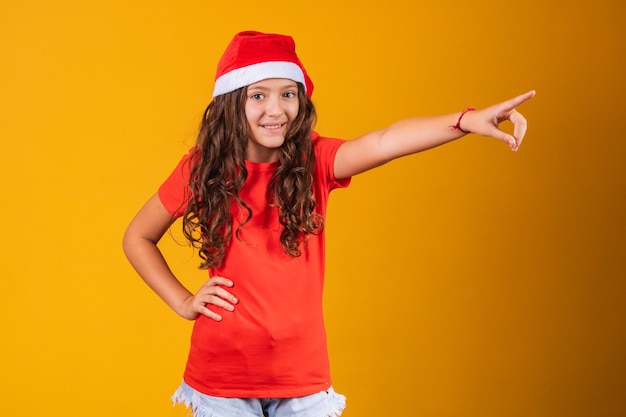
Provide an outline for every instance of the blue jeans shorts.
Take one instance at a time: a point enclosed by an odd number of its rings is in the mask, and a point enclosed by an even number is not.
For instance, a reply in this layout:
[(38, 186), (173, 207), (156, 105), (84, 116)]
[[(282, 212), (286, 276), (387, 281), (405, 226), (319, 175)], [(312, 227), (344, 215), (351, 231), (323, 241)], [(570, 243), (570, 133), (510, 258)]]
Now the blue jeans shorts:
[(232, 398), (216, 397), (203, 394), (195, 390), (183, 382), (171, 399), (176, 404), (182, 403), (192, 410), (194, 417), (309, 417), (333, 417), (340, 416), (346, 404), (346, 400), (344, 396), (336, 393), (332, 388), (318, 393), (302, 397), (290, 398)]

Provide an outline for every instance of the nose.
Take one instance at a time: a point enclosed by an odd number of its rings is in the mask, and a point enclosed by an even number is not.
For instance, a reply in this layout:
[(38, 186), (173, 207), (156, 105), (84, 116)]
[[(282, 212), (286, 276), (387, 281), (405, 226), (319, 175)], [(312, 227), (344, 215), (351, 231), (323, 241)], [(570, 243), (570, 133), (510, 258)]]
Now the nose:
[(282, 114), (283, 112), (282, 104), (280, 99), (281, 98), (273, 95), (267, 100), (266, 104), (265, 113), (270, 116), (277, 116)]

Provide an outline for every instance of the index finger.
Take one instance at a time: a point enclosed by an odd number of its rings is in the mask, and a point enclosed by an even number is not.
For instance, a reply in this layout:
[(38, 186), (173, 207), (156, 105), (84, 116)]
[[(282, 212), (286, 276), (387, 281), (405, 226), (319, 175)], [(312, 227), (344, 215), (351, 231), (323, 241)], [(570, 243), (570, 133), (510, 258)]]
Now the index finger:
[(214, 276), (209, 279), (205, 285), (212, 286), (224, 286), (231, 287), (235, 284), (229, 279), (224, 277), (218, 276)]
[(532, 90), (511, 99), (503, 103), (508, 109), (513, 109), (535, 96), (536, 92), (535, 90)]

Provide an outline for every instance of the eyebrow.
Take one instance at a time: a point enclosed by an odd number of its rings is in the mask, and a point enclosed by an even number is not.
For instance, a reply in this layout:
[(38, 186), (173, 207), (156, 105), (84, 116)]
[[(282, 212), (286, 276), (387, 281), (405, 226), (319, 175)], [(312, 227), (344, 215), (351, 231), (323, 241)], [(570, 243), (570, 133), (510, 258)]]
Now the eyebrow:
[[(271, 88), (260, 85), (253, 84), (253, 85), (248, 86), (248, 89), (251, 90), (255, 89), (264, 91), (271, 90), (269, 89)], [(297, 83), (295, 82), (291, 82), (283, 84), (278, 88), (282, 89), (297, 88)]]

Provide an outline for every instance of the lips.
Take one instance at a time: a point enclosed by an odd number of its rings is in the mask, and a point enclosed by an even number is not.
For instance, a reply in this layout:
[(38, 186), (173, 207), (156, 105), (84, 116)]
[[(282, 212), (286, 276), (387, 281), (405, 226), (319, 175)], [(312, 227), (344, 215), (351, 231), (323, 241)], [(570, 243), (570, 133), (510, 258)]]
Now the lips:
[(286, 123), (281, 123), (283, 124), (265, 125), (261, 125), (262, 128), (269, 130), (276, 130), (280, 129), (286, 125)]

